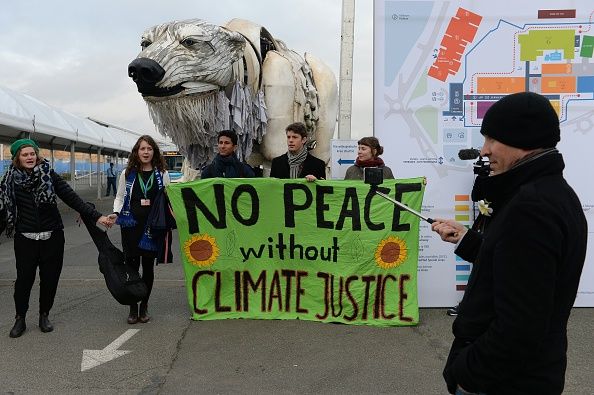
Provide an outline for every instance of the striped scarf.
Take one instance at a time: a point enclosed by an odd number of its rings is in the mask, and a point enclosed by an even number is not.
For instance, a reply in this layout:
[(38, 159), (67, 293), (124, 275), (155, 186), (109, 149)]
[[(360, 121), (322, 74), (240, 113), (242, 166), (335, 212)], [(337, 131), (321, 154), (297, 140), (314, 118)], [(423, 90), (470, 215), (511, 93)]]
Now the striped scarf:
[(308, 154), (307, 148), (304, 145), (300, 151), (294, 154), (289, 151), (287, 153), (288, 157), (288, 161), (290, 169), (290, 178), (293, 179), (299, 178), (299, 175), (302, 169), (302, 165), (306, 158)]

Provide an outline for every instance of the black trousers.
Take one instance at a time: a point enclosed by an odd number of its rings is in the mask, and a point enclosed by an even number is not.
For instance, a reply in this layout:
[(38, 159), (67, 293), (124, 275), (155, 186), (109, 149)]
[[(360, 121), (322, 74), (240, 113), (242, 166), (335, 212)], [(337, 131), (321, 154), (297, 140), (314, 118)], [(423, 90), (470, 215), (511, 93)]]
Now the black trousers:
[(107, 177), (107, 187), (106, 196), (109, 196), (111, 188), (113, 187), (113, 195), (115, 198), (116, 194), (116, 177)]
[(15, 234), (14, 247), (16, 261), (17, 277), (14, 289), (14, 296), (16, 315), (25, 316), (29, 308), (29, 301), (31, 290), (35, 281), (37, 269), (39, 267), (40, 284), (39, 313), (49, 313), (53, 305), (62, 268), (64, 252), (64, 234), (62, 230), (54, 230), (49, 240), (31, 240), (19, 233)]
[(135, 256), (133, 257), (126, 257), (126, 264), (129, 265), (139, 272), (141, 261), (142, 263), (142, 272), (141, 277), (143, 281), (146, 285), (148, 290), (146, 298), (140, 302), (147, 304), (151, 293), (154, 281), (154, 264), (155, 258), (146, 256)]

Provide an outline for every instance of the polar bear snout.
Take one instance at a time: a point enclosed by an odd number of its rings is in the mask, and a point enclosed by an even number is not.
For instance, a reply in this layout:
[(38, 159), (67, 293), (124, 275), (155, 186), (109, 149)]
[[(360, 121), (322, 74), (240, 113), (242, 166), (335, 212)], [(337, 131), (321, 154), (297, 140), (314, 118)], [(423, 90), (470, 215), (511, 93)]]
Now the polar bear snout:
[(165, 70), (154, 60), (146, 58), (137, 58), (130, 63), (128, 67), (128, 75), (136, 84), (139, 92), (143, 94), (150, 94), (157, 90), (156, 84), (162, 79), (165, 74)]

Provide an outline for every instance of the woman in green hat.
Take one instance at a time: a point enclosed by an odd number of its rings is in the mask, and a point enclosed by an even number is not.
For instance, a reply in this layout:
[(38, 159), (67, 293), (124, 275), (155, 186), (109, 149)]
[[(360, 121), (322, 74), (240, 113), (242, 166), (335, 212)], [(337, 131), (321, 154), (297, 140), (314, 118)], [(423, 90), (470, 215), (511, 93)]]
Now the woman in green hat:
[(16, 261), (17, 277), (15, 284), (14, 297), (16, 312), (16, 321), (9, 334), (13, 338), (20, 337), (26, 329), (25, 317), (28, 310), (30, 293), (35, 280), (37, 269), (39, 267), (40, 285), (39, 308), (39, 326), (42, 332), (50, 332), (54, 329), (48, 317), (53, 304), (63, 263), (64, 243), (63, 223), (56, 202), (57, 197), (79, 213), (89, 216), (107, 227), (111, 226), (111, 221), (85, 203), (70, 187), (65, 181), (50, 168), (48, 161), (39, 156), (39, 148), (36, 142), (30, 139), (20, 139), (11, 144), (12, 163), (0, 182), (0, 218), (4, 224), (7, 237), (14, 237), (14, 248)]

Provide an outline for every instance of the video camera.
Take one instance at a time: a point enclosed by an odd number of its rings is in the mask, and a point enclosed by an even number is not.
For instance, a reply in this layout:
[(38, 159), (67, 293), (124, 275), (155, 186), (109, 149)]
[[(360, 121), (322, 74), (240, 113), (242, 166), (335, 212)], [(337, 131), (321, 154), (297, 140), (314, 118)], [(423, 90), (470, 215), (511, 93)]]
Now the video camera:
[(363, 169), (364, 175), (364, 183), (370, 184), (372, 188), (378, 185), (383, 183), (383, 169), (378, 167), (366, 167)]
[(485, 160), (480, 154), (480, 150), (472, 148), (468, 149), (462, 149), (458, 151), (458, 157), (462, 160), (473, 160), (478, 158), (477, 162), (473, 163), (473, 170), (474, 174), (484, 176), (488, 176), (490, 172), (490, 166), (488, 160)]

